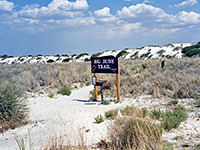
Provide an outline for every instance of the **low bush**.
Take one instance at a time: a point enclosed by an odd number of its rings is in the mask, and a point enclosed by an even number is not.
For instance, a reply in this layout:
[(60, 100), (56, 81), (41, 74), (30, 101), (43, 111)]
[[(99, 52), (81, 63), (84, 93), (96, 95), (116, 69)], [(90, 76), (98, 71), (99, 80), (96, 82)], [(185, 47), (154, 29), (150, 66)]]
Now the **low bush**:
[(110, 100), (104, 100), (100, 102), (102, 103), (101, 104), (105, 105), (109, 105), (110, 104)]
[(101, 115), (96, 115), (98, 116), (94, 118), (97, 124), (98, 123), (104, 122), (103, 116)]
[(110, 118), (115, 119), (117, 117), (118, 113), (118, 109), (113, 109), (111, 110), (110, 110), (106, 112), (105, 111), (105, 116), (106, 118)]
[(15, 128), (20, 125), (26, 122), (26, 118), (28, 110), (27, 107), (24, 97), (25, 96), (23, 90), (18, 87), (14, 84), (6, 81), (4, 80), (0, 80), (0, 123), (1, 125), (0, 132), (3, 132), (10, 128), (14, 129)]
[(177, 128), (180, 124), (181, 122), (186, 120), (188, 116), (186, 111), (182, 108), (180, 107), (178, 107), (176, 108), (171, 111), (166, 111), (163, 116), (162, 125), (165, 130), (169, 131), (173, 128)]
[(66, 86), (62, 87), (59, 91), (56, 92), (59, 94), (64, 95), (68, 95), (68, 96), (72, 93), (70, 88)]

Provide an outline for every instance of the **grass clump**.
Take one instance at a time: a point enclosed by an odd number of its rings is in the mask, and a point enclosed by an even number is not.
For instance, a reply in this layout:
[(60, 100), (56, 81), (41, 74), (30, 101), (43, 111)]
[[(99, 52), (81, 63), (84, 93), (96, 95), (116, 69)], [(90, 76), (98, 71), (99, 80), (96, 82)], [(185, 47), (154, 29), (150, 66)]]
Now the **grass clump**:
[(173, 128), (177, 128), (180, 124), (181, 122), (186, 120), (188, 116), (186, 111), (182, 108), (180, 107), (178, 107), (176, 108), (171, 111), (166, 111), (163, 116), (162, 125), (165, 130), (169, 131)]
[(152, 113), (152, 117), (154, 117), (156, 119), (160, 119), (162, 117), (163, 113), (160, 109), (155, 109), (155, 108), (150, 112)]
[(118, 109), (113, 109), (111, 110), (110, 110), (106, 112), (105, 111), (105, 116), (106, 118), (110, 118), (115, 119), (117, 117), (118, 113)]
[(98, 116), (94, 118), (97, 124), (98, 123), (104, 122), (103, 116), (101, 115), (96, 115)]
[(66, 86), (62, 87), (59, 91), (56, 92), (59, 94), (64, 95), (68, 95), (68, 96), (72, 93), (70, 88)]
[(178, 104), (178, 100), (171, 100), (170, 103), (174, 105)]
[(124, 150), (131, 149), (140, 150), (144, 149), (145, 150), (149, 149), (158, 150), (162, 149), (162, 144), (161, 140), (162, 130), (160, 126), (156, 124), (151, 123), (151, 122), (144, 121), (137, 119), (132, 119), (125, 119), (115, 122), (114, 127), (113, 125), (110, 129), (109, 137), (110, 135), (110, 141), (112, 142), (108, 143), (109, 150), (110, 149), (120, 149)]
[(1, 125), (0, 132), (3, 132), (11, 128), (13, 129), (20, 125), (25, 123), (26, 118), (28, 110), (27, 107), (24, 96), (25, 96), (23, 90), (18, 87), (12, 83), (8, 82), (4, 80), (0, 80), (0, 123)]

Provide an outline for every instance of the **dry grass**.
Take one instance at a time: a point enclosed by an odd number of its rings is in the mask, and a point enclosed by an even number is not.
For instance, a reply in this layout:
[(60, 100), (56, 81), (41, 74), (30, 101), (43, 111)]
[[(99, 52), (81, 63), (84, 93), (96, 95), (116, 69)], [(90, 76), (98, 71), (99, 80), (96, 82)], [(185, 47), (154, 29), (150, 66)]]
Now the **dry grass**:
[(139, 119), (131, 118), (127, 119), (122, 119), (119, 121), (115, 122), (115, 124), (109, 128), (109, 131), (110, 141), (107, 145), (108, 149), (115, 150), (121, 149), (122, 150), (128, 150), (132, 149), (137, 150), (161, 150), (162, 148), (162, 142), (161, 137), (162, 133), (162, 129), (157, 125), (147, 121), (143, 121)]
[[(121, 60), (120, 64), (121, 84), (121, 95), (123, 96), (127, 95), (134, 96), (138, 96), (144, 94), (149, 94), (159, 98), (159, 97), (164, 96), (172, 98), (198, 98), (200, 91), (200, 58), (184, 58), (182, 59), (169, 59), (165, 61), (165, 68), (160, 68), (161, 62), (159, 59), (140, 60)], [(59, 88), (64, 86), (68, 86), (72, 88), (73, 83), (80, 83), (85, 84), (91, 81), (92, 76), (89, 62), (84, 62), (80, 63), (74, 62), (72, 63), (50, 64), (28, 64), (6, 65), (0, 65), (0, 75), (3, 74), (7, 80), (10, 80), (15, 82), (22, 87), (27, 91), (33, 92), (38, 91), (54, 82), (56, 80), (60, 78), (66, 73), (66, 77), (62, 78), (59, 83), (52, 88)], [(98, 74), (98, 79), (108, 80), (108, 84), (105, 88), (105, 95), (110, 96), (116, 95), (116, 78), (114, 74)]]

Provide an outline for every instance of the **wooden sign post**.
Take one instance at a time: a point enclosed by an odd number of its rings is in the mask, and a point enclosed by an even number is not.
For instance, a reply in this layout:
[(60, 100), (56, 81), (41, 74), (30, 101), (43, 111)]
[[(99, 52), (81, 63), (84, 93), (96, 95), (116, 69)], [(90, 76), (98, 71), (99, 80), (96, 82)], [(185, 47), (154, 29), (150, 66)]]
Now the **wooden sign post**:
[(120, 101), (120, 70), (119, 61), (119, 57), (118, 60), (118, 73), (116, 74), (117, 86), (117, 100)]
[[(117, 100), (120, 101), (120, 74), (119, 59), (114, 57), (115, 56), (107, 56), (103, 57), (91, 58), (91, 72), (94, 73), (94, 77), (96, 77), (96, 83), (98, 83), (97, 77), (97, 73), (107, 73), (116, 74), (117, 86)], [(95, 100), (97, 100), (97, 86), (98, 85), (94, 84), (94, 90), (95, 96)]]

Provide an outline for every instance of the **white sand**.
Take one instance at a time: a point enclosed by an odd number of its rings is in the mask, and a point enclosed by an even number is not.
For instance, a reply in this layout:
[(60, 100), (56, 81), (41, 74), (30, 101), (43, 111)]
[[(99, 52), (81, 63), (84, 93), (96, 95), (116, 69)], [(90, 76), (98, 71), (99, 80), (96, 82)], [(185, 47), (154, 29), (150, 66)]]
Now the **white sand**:
[[(28, 101), (30, 108), (30, 113), (29, 118), (33, 123), (30, 124), (23, 127), (17, 128), (14, 130), (9, 130), (3, 134), (0, 134), (0, 150), (13, 150), (17, 148), (16, 140), (15, 142), (14, 137), (15, 134), (22, 138), (26, 138), (28, 144), (28, 128), (31, 132), (31, 139), (35, 149), (39, 149), (40, 146), (48, 140), (50, 136), (57, 135), (63, 135), (68, 134), (68, 138), (72, 141), (78, 141), (79, 133), (80, 130), (85, 133), (85, 140), (86, 144), (89, 145), (95, 144), (106, 137), (107, 126), (110, 121), (106, 121), (100, 124), (95, 123), (94, 118), (101, 113), (104, 117), (104, 112), (109, 110), (113, 108), (121, 106), (121, 104), (115, 104), (113, 103), (109, 105), (100, 105), (100, 101), (96, 102), (92, 102), (88, 101), (89, 97), (89, 91), (93, 89), (93, 86), (89, 86), (78, 90), (73, 91), (70, 96), (66, 96), (58, 95), (54, 98), (50, 98), (47, 96), (39, 96), (35, 98), (30, 98)], [(86, 133), (87, 128), (90, 131)]]
[[(116, 108), (122, 108), (128, 105), (133, 105), (139, 108), (146, 107), (149, 109), (158, 108), (162, 110), (166, 109), (166, 104), (170, 101), (165, 99), (154, 99), (149, 96), (142, 96), (135, 99), (122, 99), (124, 101), (116, 104), (112, 103), (109, 105), (100, 105), (100, 102), (89, 102), (89, 91), (93, 89), (93, 86), (88, 86), (72, 92), (71, 96), (66, 96), (58, 95), (53, 98), (48, 98), (50, 97), (44, 95), (29, 99), (28, 103), (30, 107), (30, 112), (29, 119), (33, 122), (23, 127), (17, 128), (14, 130), (9, 130), (3, 134), (0, 134), (0, 150), (12, 150), (17, 149), (17, 144), (14, 139), (14, 135), (18, 135), (18, 136), (26, 139), (26, 143), (28, 144), (28, 128), (31, 132), (31, 138), (33, 146), (36, 150), (39, 150), (41, 146), (45, 146), (45, 144), (48, 140), (50, 136), (56, 135), (58, 136), (60, 135), (64, 137), (67, 133), (67, 141), (71, 141), (71, 144), (78, 144), (72, 141), (80, 142), (80, 135), (79, 131), (84, 134), (84, 140), (86, 145), (94, 145), (102, 139), (106, 139), (108, 128), (111, 122), (110, 120), (105, 120), (103, 123), (97, 124), (94, 119), (97, 115), (102, 114), (104, 117), (104, 112)], [(200, 119), (199, 108), (194, 106), (194, 100), (185, 99), (180, 101), (179, 103), (186, 107), (188, 111), (189, 117), (186, 122), (181, 123), (180, 127), (169, 132), (163, 133), (163, 139), (167, 140), (174, 143), (176, 149), (185, 149), (180, 146), (185, 143), (198, 144), (200, 137)], [(180, 137), (177, 141), (175, 137)], [(87, 129), (90, 132), (86, 132)]]

